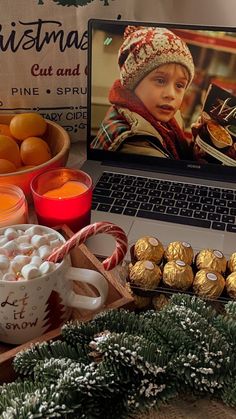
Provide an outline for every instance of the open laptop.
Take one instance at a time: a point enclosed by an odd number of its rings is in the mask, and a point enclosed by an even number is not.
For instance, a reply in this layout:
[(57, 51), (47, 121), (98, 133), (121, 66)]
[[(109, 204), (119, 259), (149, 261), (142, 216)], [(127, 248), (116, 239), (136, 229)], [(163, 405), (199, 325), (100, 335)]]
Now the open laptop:
[[(91, 222), (100, 221), (111, 221), (124, 229), (131, 246), (138, 238), (148, 235), (155, 236), (165, 245), (172, 241), (180, 240), (190, 243), (195, 251), (206, 247), (221, 250), (227, 257), (236, 250), (236, 119), (236, 28), (226, 28), (140, 22), (128, 22), (93, 19), (88, 22), (88, 118), (87, 141), (87, 160), (81, 168), (92, 176), (95, 187)], [(110, 151), (90, 146), (96, 137), (110, 104), (108, 98), (109, 91), (114, 81), (119, 78), (119, 70), (117, 60), (118, 51), (123, 41), (124, 30), (129, 25), (155, 26), (167, 28), (182, 38), (187, 44), (193, 57), (195, 68), (195, 77), (187, 90), (181, 109), (181, 120), (187, 137), (191, 138), (191, 124), (195, 122), (204, 109), (206, 120), (214, 118), (214, 112), (224, 129), (228, 133), (231, 143), (221, 149), (209, 139), (209, 132), (206, 138), (198, 136), (199, 146), (204, 153), (207, 163), (193, 160), (178, 160), (134, 153), (128, 154), (119, 150)], [(89, 239), (88, 245), (94, 253), (100, 256), (110, 255), (114, 246), (114, 239), (101, 234)], [(109, 192), (112, 179), (116, 184), (116, 192)], [(186, 204), (189, 192), (192, 202)], [(134, 191), (138, 194), (138, 198), (133, 195)]]

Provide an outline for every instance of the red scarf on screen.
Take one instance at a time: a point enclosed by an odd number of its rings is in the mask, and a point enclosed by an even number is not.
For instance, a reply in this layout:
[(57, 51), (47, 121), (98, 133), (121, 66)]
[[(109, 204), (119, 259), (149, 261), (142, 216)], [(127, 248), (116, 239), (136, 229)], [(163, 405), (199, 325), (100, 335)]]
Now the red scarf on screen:
[(133, 112), (135, 112), (141, 116), (151, 124), (160, 134), (164, 140), (163, 146), (173, 157), (175, 159), (179, 160), (181, 157), (181, 152), (182, 148), (186, 153), (186, 139), (183, 132), (179, 126), (174, 118), (167, 123), (163, 123), (155, 119), (150, 113), (139, 98), (135, 94), (132, 90), (127, 89), (121, 85), (120, 80), (116, 80), (111, 89), (109, 93), (109, 101), (114, 105), (126, 108)]

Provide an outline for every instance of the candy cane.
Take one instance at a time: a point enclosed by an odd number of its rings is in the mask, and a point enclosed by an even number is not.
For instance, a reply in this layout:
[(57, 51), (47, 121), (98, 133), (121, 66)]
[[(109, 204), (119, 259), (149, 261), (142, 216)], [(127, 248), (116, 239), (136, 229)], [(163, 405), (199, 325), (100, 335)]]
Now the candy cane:
[(71, 249), (83, 243), (90, 237), (97, 234), (102, 233), (106, 233), (113, 236), (116, 240), (116, 247), (112, 255), (103, 261), (102, 263), (106, 271), (107, 270), (111, 270), (123, 260), (127, 251), (128, 244), (127, 237), (124, 231), (119, 227), (112, 223), (106, 222), (99, 222), (92, 224), (85, 227), (75, 234), (67, 241), (61, 246), (53, 251), (46, 259), (55, 263), (60, 261), (69, 253)]

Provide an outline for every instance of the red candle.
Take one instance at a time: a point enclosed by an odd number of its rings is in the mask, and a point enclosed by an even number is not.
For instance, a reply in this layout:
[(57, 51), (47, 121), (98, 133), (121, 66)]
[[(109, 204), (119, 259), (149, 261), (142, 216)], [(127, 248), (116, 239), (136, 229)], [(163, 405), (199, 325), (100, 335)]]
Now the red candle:
[(43, 196), (60, 199), (72, 197), (77, 196), (85, 192), (88, 188), (87, 186), (80, 182), (74, 181), (67, 181), (67, 182), (63, 184), (63, 185), (48, 191), (43, 194)]
[(39, 224), (52, 227), (62, 224), (68, 225), (72, 231), (76, 232), (90, 223), (92, 198), (92, 181), (89, 175), (82, 171), (70, 169), (61, 168), (59, 169), (53, 169), (50, 171), (37, 176), (31, 181), (31, 187), (35, 210)]

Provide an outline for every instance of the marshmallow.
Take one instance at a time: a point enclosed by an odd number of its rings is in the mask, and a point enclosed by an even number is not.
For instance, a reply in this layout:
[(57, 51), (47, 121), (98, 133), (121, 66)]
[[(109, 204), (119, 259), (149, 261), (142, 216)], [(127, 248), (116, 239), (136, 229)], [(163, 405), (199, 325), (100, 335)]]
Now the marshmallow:
[(14, 274), (10, 273), (5, 273), (2, 278), (3, 281), (16, 281), (16, 278)]
[(31, 263), (38, 267), (43, 263), (43, 261), (41, 257), (37, 255), (33, 255), (31, 259)]
[(36, 225), (35, 225), (31, 227), (30, 227), (24, 232), (26, 235), (33, 236), (37, 234), (41, 235), (45, 233), (44, 232), (40, 226)]
[(14, 239), (18, 237), (18, 233), (17, 232), (14, 228), (11, 227), (7, 228), (4, 232), (4, 236), (9, 240), (10, 240)]
[(13, 261), (11, 261), (10, 264), (9, 269), (9, 273), (15, 274), (19, 273), (22, 267), (23, 266), (19, 266), (19, 264)]
[(19, 251), (19, 253), (24, 254), (31, 254), (33, 252), (34, 248), (32, 245), (33, 244), (27, 243), (20, 243), (18, 247)]
[(38, 247), (48, 244), (48, 242), (47, 238), (41, 235), (35, 234), (31, 239), (31, 243), (34, 247), (38, 248)]
[(39, 269), (42, 275), (43, 275), (54, 270), (54, 263), (52, 262), (46, 261), (42, 263), (39, 267)]
[(44, 236), (46, 237), (48, 241), (52, 241), (53, 240), (58, 239), (58, 237), (57, 233), (49, 233)]
[(6, 253), (2, 247), (0, 247), (0, 255), (6, 255)]
[(53, 250), (62, 244), (62, 240), (58, 237), (57, 233), (45, 233), (44, 229), (40, 226), (35, 225), (25, 230), (19, 230), (12, 227), (6, 228), (3, 235), (0, 235), (0, 280), (11, 281), (21, 281), (30, 280), (36, 277), (39, 277), (53, 271), (59, 265), (46, 260)]
[(51, 251), (51, 250), (50, 246), (46, 245), (42, 245), (44, 246), (39, 247), (38, 252), (39, 256), (43, 259), (45, 259), (50, 255)]
[(53, 250), (54, 249), (58, 247), (61, 246), (62, 243), (61, 242), (59, 238), (56, 239), (51, 241), (50, 242), (50, 246)]
[(30, 243), (31, 236), (29, 235), (24, 234), (20, 236), (16, 239), (17, 244), (18, 243)]
[(12, 240), (2, 246), (1, 249), (4, 251), (5, 255), (10, 256), (10, 257), (16, 254), (17, 254), (18, 250), (18, 247), (16, 243)]
[(16, 255), (13, 260), (14, 261), (17, 263), (22, 265), (22, 266), (26, 264), (30, 263), (31, 259), (30, 256), (24, 255), (18, 254), (20, 255)]
[(9, 268), (10, 262), (7, 256), (4, 255), (0, 255), (0, 270), (5, 270)]
[(21, 271), (21, 275), (22, 275), (24, 279), (29, 280), (37, 277), (40, 276), (40, 272), (37, 266), (34, 265), (30, 263), (24, 266)]
[(2, 236), (0, 238), (0, 246), (2, 246), (8, 242), (8, 239), (6, 237)]
[(31, 258), (29, 256), (23, 255), (16, 255), (12, 261), (11, 260), (10, 267), (11, 271), (16, 272), (14, 273), (20, 272), (24, 265), (31, 263)]

